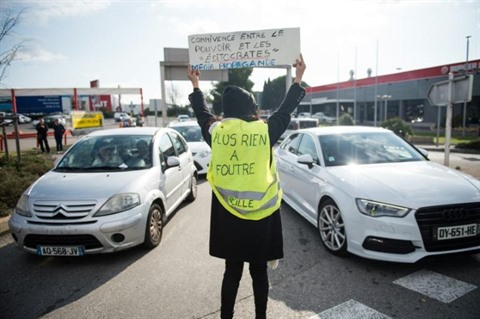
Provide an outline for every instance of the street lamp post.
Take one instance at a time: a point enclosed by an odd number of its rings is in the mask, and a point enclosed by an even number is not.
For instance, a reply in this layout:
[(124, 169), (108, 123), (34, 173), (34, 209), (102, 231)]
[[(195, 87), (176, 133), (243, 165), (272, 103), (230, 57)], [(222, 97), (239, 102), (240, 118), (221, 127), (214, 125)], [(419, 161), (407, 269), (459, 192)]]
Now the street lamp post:
[[(467, 41), (466, 50), (466, 58), (465, 71), (465, 75), (467, 76), (469, 72), (469, 38), (472, 36), (466, 36)], [(466, 132), (466, 126), (467, 108), (467, 102), (464, 102), (463, 111), (463, 125), (462, 136), (465, 136)]]

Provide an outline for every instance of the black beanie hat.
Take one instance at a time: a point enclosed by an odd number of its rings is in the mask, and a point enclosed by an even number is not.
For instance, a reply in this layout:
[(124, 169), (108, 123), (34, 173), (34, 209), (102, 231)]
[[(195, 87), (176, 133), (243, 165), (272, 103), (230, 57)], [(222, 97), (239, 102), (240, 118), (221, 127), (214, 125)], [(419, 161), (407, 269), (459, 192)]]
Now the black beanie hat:
[(249, 92), (239, 87), (235, 86), (227, 86), (224, 91), (222, 100), (224, 117), (232, 117), (241, 118), (250, 115), (255, 115), (257, 111), (257, 105), (254, 96)]

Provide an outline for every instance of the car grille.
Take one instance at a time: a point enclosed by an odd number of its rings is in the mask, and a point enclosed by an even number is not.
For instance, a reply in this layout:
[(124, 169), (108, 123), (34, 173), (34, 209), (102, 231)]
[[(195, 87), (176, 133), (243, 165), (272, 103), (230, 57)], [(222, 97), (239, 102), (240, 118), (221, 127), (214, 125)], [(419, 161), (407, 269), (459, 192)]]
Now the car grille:
[(90, 249), (101, 248), (102, 244), (92, 235), (40, 235), (30, 234), (25, 237), (24, 242), (24, 246), (31, 248), (36, 249), (37, 245), (46, 246), (84, 246), (86, 250)]
[(480, 246), (480, 236), (467, 237), (454, 239), (442, 240), (434, 240), (434, 232), (436, 227), (441, 227), (471, 224), (475, 223), (480, 224), (480, 202), (475, 203), (470, 203), (450, 205), (419, 208), (415, 214), (415, 217), (419, 226), (424, 244), (426, 250), (430, 252), (445, 251)]
[(69, 201), (65, 202), (47, 201), (36, 201), (33, 205), (33, 211), (36, 217), (46, 220), (71, 220), (80, 219), (89, 215), (96, 206), (98, 204), (94, 201)]

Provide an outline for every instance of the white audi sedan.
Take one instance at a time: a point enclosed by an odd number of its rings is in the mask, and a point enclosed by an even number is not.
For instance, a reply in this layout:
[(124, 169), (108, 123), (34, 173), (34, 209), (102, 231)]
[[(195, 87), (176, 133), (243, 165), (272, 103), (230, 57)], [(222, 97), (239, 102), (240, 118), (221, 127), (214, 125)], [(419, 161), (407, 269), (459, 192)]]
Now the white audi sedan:
[(96, 131), (79, 140), (59, 159), (54, 168), (38, 179), (23, 193), (9, 221), (9, 228), (18, 247), (24, 251), (43, 256), (75, 256), (98, 253), (108, 253), (118, 251), (142, 244), (147, 248), (154, 248), (160, 243), (164, 226), (168, 218), (183, 201), (194, 201), (197, 194), (197, 173), (191, 152), (183, 137), (174, 130), (166, 128), (144, 127), (126, 130), (121, 128)]
[(424, 151), (419, 150), (389, 130), (371, 127), (349, 126), (333, 126), (298, 130), (287, 137), (275, 151), (275, 155), (285, 202), (317, 228), (322, 242), (326, 249), (333, 254), (343, 256), (350, 253), (366, 258), (387, 261), (413, 263), (427, 256), (476, 251), (480, 250), (480, 181), (461, 172), (428, 160)]
[(206, 174), (208, 170), (208, 166), (210, 162), (211, 158), (211, 150), (210, 146), (206, 143), (202, 136), (201, 129), (196, 120), (189, 120), (185, 121), (174, 121), (169, 123), (168, 127), (173, 129), (177, 131), (184, 137), (192, 152), (194, 160), (195, 165), (199, 174)]

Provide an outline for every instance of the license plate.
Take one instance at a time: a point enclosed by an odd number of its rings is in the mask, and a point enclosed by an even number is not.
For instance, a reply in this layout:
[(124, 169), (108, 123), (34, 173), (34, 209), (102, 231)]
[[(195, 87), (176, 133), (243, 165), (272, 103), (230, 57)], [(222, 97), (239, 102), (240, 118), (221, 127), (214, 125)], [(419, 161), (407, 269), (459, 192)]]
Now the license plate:
[(460, 238), (478, 236), (480, 233), (480, 224), (466, 224), (468, 225), (463, 225), (447, 227), (438, 227), (436, 230), (436, 237), (435, 239), (439, 240), (443, 240)]
[(82, 246), (37, 246), (37, 255), (44, 256), (83, 256), (84, 254), (84, 247)]

